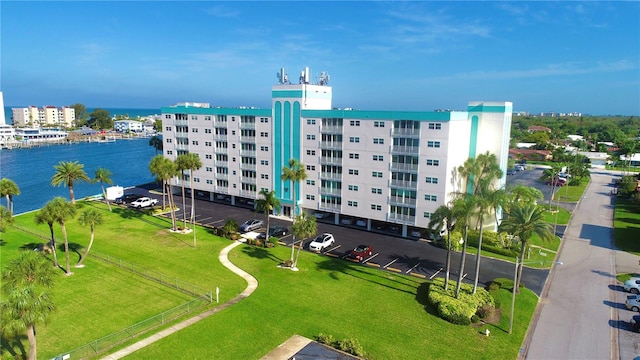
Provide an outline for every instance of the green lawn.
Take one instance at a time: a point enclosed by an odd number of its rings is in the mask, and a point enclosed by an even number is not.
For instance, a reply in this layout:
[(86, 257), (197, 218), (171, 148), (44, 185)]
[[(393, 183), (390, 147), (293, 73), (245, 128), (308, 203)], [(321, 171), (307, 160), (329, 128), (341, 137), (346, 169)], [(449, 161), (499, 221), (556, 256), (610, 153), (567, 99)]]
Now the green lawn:
[(576, 186), (572, 185), (568, 185), (564, 186), (557, 191), (554, 195), (553, 200), (558, 200), (559, 196), (559, 201), (564, 202), (578, 202), (583, 195), (586, 188), (590, 182), (590, 178), (583, 178), (580, 183), (580, 184)]
[(568, 224), (569, 220), (571, 216), (571, 212), (565, 209), (554, 204), (551, 205), (551, 211), (549, 211), (549, 207), (547, 203), (543, 206), (546, 211), (545, 212), (544, 220), (549, 223), (553, 224), (564, 225)]
[[(478, 327), (453, 325), (439, 319), (426, 304), (427, 281), (419, 278), (399, 275), (342, 260), (305, 252), (300, 255), (300, 272), (294, 272), (276, 267), (291, 254), (288, 248), (263, 249), (244, 245), (231, 252), (230, 257), (233, 262), (256, 277), (260, 283), (256, 292), (248, 298), (172, 336), (133, 354), (131, 358), (258, 359), (296, 333), (312, 338), (321, 333), (332, 335), (335, 339), (354, 338), (360, 342), (371, 359), (448, 358), (457, 360), (463, 352), (466, 357), (483, 359), (516, 358), (537, 301), (536, 296), (526, 289), (518, 297), (513, 335), (507, 335), (510, 292), (503, 289), (499, 296), (505, 314), (499, 324)], [(72, 269), (76, 273), (71, 277), (58, 276), (55, 289), (58, 308), (48, 324), (38, 326), (39, 358), (48, 358), (62, 351), (72, 349), (184, 302), (184, 295), (138, 278), (127, 272), (93, 259), (89, 256), (84, 269)], [(203, 229), (199, 229), (197, 247), (193, 248), (193, 235), (170, 234), (168, 220), (146, 216), (119, 207), (110, 214), (102, 204), (91, 203), (83, 206), (100, 208), (105, 217), (105, 223), (97, 227), (94, 251), (120, 257), (139, 266), (181, 279), (203, 288), (214, 290), (220, 286), (220, 301), (227, 301), (246, 288), (246, 282), (228, 271), (217, 260), (220, 250), (230, 242), (212, 235)], [(11, 229), (2, 238), (1, 252), (3, 263), (16, 255), (20, 248), (30, 249), (43, 241)], [(70, 220), (67, 226), (70, 244), (80, 249), (89, 242), (89, 230)], [(46, 235), (49, 228), (45, 225), (34, 226), (32, 213), (15, 218), (18, 225), (31, 227)], [(488, 326), (493, 336), (487, 337), (481, 334)], [(64, 252), (58, 252), (60, 261), (64, 261)], [(79, 259), (73, 254), (72, 265)], [(62, 241), (58, 225), (57, 238)], [(9, 356), (4, 351), (0, 357)]]
[(640, 255), (640, 207), (634, 204), (629, 200), (621, 198), (617, 198), (616, 202), (614, 218), (614, 237), (615, 245), (622, 250), (638, 255)]

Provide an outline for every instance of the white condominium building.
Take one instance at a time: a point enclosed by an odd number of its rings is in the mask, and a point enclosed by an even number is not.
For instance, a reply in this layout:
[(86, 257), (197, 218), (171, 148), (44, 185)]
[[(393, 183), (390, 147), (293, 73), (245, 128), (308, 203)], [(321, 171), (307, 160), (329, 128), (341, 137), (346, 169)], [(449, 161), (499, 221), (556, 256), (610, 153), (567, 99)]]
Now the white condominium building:
[(75, 110), (70, 107), (64, 107), (47, 106), (40, 108), (34, 106), (30, 106), (25, 108), (12, 108), (13, 120), (14, 126), (21, 126), (38, 127), (42, 126), (71, 127), (75, 121)]
[[(496, 155), (502, 168), (506, 172), (513, 104), (509, 102), (468, 102), (467, 111), (434, 112), (430, 111), (388, 111), (332, 109), (332, 88), (323, 72), (317, 84), (309, 83), (308, 70), (302, 72), (299, 84), (290, 84), (282, 69), (279, 84), (272, 87), (272, 105), (270, 109), (191, 106), (187, 103), (162, 108), (164, 156), (173, 160), (181, 153), (197, 153), (204, 166), (193, 173), (194, 190), (199, 198), (214, 201), (223, 199), (235, 204), (253, 204), (261, 189), (274, 190), (282, 205), (281, 214), (292, 215), (294, 200), (305, 211), (324, 216), (337, 224), (357, 222), (369, 229), (383, 227), (395, 229), (404, 236), (415, 230), (427, 228), (432, 212), (449, 200), (452, 192), (461, 190), (452, 170), (463, 164), (466, 159), (488, 151)], [(296, 159), (305, 165), (307, 179), (296, 184), (281, 179), (282, 170), (290, 159)], [(505, 181), (504, 176), (499, 182), (502, 187)]]

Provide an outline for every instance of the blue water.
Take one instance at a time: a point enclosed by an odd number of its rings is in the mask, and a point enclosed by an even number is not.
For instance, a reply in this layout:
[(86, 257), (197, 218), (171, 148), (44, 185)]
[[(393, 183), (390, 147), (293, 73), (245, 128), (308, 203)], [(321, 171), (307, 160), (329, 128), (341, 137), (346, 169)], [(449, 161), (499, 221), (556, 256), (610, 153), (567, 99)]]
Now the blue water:
[[(112, 117), (118, 115), (127, 115), (131, 118), (134, 119), (139, 116), (141, 117), (158, 114), (158, 116), (161, 112), (159, 108), (153, 109), (124, 108), (102, 108), (108, 111)], [(28, 107), (26, 106), (5, 106), (4, 110), (6, 122), (8, 124), (13, 124), (12, 119), (13, 114), (11, 109), (14, 108)], [(95, 108), (87, 108), (87, 113), (90, 114)], [(63, 105), (57, 105), (59, 107)]]
[[(61, 161), (77, 161), (84, 165), (85, 171), (90, 178), (94, 177), (95, 170), (100, 167), (109, 169), (112, 173), (112, 179), (115, 185), (126, 187), (147, 183), (155, 180), (148, 169), (149, 162), (155, 154), (155, 149), (148, 144), (149, 139), (142, 138), (133, 140), (118, 140), (112, 143), (85, 143), (66, 145), (52, 145), (26, 149), (0, 150), (0, 178), (8, 178), (14, 181), (20, 189), (21, 194), (14, 197), (14, 213), (18, 214), (40, 208), (55, 196), (62, 196), (69, 200), (69, 192), (67, 187), (55, 187), (50, 185), (51, 179), (55, 172), (54, 166)], [(100, 184), (77, 183), (74, 188), (76, 199), (101, 193)], [(4, 196), (0, 201), (2, 205), (6, 206)]]

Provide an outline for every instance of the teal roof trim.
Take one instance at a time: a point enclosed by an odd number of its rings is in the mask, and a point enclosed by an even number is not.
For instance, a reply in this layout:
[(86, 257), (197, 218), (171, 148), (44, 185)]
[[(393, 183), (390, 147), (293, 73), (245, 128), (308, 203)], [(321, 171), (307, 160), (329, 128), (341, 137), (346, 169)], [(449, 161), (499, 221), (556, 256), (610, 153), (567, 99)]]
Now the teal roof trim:
[(490, 106), (480, 105), (477, 105), (473, 106), (468, 106), (468, 112), (476, 112), (497, 113), (509, 113), (513, 112), (511, 107), (503, 106)]
[(303, 110), (302, 114), (304, 118), (332, 118), (355, 119), (364, 120), (368, 119), (375, 120), (404, 120), (427, 121), (447, 122), (451, 120), (451, 112), (423, 112), (401, 111), (384, 111), (352, 110)]
[(254, 109), (244, 108), (204, 108), (190, 107), (179, 106), (175, 107), (161, 107), (161, 113), (166, 114), (182, 114), (205, 115), (236, 115), (243, 116), (241, 115), (256, 116), (271, 117), (272, 113), (272, 109), (260, 109), (252, 108)]
[(302, 98), (303, 96), (303, 91), (301, 90), (273, 90), (272, 93), (272, 98)]

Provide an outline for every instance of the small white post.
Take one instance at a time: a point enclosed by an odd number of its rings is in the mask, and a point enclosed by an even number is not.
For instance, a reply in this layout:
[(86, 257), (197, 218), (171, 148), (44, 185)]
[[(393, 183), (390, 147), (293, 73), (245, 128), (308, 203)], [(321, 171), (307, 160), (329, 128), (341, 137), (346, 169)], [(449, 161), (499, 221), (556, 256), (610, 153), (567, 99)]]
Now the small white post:
[(219, 294), (220, 290), (219, 287), (216, 287), (216, 303), (219, 303)]

